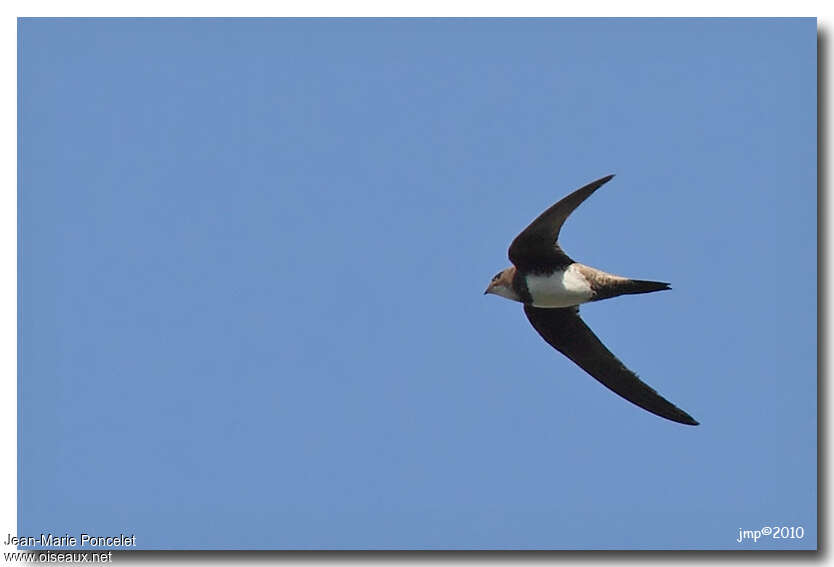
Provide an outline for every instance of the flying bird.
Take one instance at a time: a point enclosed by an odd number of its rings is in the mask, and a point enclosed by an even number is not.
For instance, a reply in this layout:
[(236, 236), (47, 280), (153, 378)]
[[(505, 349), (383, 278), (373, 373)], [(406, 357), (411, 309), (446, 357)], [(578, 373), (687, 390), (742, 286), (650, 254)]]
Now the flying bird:
[(580, 188), (556, 203), (538, 217), (513, 240), (508, 251), (509, 258), (513, 265), (495, 275), (484, 293), (498, 295), (524, 304), (524, 311), (529, 321), (543, 339), (612, 391), (642, 408), (661, 417), (687, 425), (699, 425), (691, 416), (662, 397), (652, 388), (642, 381), (607, 349), (580, 317), (578, 305), (628, 294), (639, 294), (671, 289), (668, 283), (627, 278), (611, 274), (574, 261), (558, 245), (560, 229), (570, 214), (597, 189), (615, 176), (609, 175)]

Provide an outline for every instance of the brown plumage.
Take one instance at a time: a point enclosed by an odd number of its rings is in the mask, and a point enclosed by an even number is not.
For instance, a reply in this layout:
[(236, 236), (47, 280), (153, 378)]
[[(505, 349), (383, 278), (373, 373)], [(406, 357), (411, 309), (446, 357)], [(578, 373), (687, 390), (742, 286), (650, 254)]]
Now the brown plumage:
[(670, 284), (662, 282), (643, 280), (636, 280), (607, 273), (597, 269), (578, 263), (573, 264), (576, 268), (588, 282), (594, 293), (593, 301), (629, 294), (638, 294), (671, 289)]
[(558, 239), (562, 226), (570, 214), (595, 191), (614, 176), (609, 175), (578, 189), (546, 210), (513, 240), (508, 252), (513, 265), (495, 276), (486, 291), (523, 303), (526, 317), (543, 339), (612, 391), (644, 409), (661, 417), (687, 425), (699, 425), (691, 416), (662, 397), (652, 388), (643, 382), (606, 348), (579, 316), (579, 304), (629, 294), (640, 294), (671, 289), (668, 283), (633, 279), (615, 275), (573, 261), (559, 246)]

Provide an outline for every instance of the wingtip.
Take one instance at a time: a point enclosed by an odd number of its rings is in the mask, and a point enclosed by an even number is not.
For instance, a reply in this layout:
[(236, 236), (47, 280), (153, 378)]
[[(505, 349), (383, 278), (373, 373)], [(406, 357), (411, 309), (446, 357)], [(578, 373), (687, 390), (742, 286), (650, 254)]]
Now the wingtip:
[(681, 409), (677, 408), (680, 413), (681, 414), (671, 418), (672, 420), (682, 424), (692, 426), (697, 426), (701, 424)]

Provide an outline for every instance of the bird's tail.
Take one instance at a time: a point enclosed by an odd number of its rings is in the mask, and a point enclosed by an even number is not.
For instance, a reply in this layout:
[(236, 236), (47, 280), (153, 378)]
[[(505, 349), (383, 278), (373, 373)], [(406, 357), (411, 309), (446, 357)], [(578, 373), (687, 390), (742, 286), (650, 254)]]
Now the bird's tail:
[(608, 283), (603, 288), (598, 290), (594, 300), (599, 300), (626, 294), (640, 294), (672, 289), (669, 283), (663, 282), (622, 278), (620, 280)]
[(623, 284), (621, 293), (626, 294), (639, 294), (672, 289), (671, 288), (669, 283), (644, 280), (629, 280)]

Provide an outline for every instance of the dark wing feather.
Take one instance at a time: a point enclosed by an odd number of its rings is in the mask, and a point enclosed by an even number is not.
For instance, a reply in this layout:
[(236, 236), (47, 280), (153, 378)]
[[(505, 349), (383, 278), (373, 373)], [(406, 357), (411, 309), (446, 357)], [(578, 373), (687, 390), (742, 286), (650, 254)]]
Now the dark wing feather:
[(520, 271), (549, 271), (569, 265), (573, 262), (562, 250), (557, 243), (561, 227), (570, 214), (597, 189), (611, 179), (614, 175), (608, 175), (589, 184), (575, 191), (552, 206), (535, 219), (531, 224), (514, 239), (509, 249), (509, 259)]
[(525, 305), (524, 310), (531, 324), (546, 341), (612, 391), (644, 409), (661, 417), (684, 424), (699, 425), (691, 416), (662, 397), (653, 389), (643, 382), (606, 348), (579, 316), (578, 307), (547, 309)]

